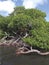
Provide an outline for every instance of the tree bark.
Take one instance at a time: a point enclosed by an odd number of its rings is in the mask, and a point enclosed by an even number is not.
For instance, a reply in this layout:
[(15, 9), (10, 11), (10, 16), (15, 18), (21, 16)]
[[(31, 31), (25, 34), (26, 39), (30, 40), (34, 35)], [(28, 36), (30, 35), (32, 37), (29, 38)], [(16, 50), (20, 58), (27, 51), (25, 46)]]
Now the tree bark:
[(49, 52), (40, 52), (39, 50), (33, 49), (31, 50), (29, 50), (25, 52), (22, 50), (18, 50), (21, 52), (16, 52), (16, 54), (26, 54), (35, 52), (39, 54), (40, 55), (49, 55)]

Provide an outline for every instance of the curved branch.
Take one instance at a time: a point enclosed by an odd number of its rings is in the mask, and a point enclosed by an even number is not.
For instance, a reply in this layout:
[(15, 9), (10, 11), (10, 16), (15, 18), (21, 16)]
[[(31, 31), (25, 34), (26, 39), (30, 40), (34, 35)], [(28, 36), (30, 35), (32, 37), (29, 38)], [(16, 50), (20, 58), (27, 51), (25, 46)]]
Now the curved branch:
[(40, 52), (39, 50), (33, 49), (25, 52), (24, 51), (16, 52), (16, 54), (27, 54), (33, 52), (31, 53), (35, 52), (39, 54), (40, 55), (49, 55), (49, 52)]
[(28, 33), (26, 33), (26, 35), (22, 38), (26, 38), (28, 35)]
[[(49, 52), (42, 52), (38, 50), (34, 49), (32, 49), (32, 46), (30, 51), (29, 49), (25, 47), (19, 48), (18, 46), (18, 51), (17, 49), (16, 54), (26, 54), (35, 52), (39, 54), (40, 55), (49, 55)], [(6, 46), (10, 46), (10, 44), (8, 43), (9, 44), (0, 42), (0, 46), (5, 45)], [(26, 50), (26, 51), (25, 52), (25, 50)]]

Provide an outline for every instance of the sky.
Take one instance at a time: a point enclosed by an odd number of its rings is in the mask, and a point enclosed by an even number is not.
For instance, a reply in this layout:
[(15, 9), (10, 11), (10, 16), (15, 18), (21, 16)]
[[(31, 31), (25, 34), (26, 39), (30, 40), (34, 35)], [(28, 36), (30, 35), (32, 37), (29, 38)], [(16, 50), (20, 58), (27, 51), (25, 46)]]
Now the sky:
[(46, 12), (46, 16), (47, 14), (46, 19), (48, 22), (49, 20), (49, 0), (0, 0), (0, 15), (7, 16), (13, 12), (15, 7), (19, 6), (23, 6), (27, 9), (34, 8), (36, 8), (44, 12)]

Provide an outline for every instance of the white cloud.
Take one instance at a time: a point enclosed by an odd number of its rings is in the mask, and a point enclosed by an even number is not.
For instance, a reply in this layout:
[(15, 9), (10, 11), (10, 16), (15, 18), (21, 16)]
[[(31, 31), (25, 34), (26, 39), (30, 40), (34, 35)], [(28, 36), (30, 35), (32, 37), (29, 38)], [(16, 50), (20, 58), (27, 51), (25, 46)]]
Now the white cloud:
[(7, 0), (3, 1), (0, 1), (0, 11), (5, 11), (9, 14), (14, 11), (15, 3), (11, 0)]
[(47, 0), (23, 0), (23, 7), (24, 5), (26, 9), (29, 8), (36, 8), (39, 4), (42, 5), (45, 3), (47, 3)]

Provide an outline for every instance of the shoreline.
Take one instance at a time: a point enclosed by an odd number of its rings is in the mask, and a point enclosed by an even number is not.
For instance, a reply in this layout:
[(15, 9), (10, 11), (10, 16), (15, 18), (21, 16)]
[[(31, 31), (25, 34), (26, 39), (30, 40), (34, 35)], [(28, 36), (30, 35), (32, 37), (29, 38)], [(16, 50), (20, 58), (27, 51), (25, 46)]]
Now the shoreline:
[[(17, 55), (24, 54), (32, 53), (36, 53), (40, 55), (44, 55), (42, 56), (46, 55), (49, 55), (49, 51), (44, 52), (40, 51), (37, 49), (33, 49), (33, 48), (30, 50), (26, 49), (28, 48), (21, 47), (23, 48), (18, 48), (18, 51), (16, 48), (16, 53)], [(6, 46), (4, 47), (9, 46), (10, 46), (10, 44), (5, 44), (7, 43), (3, 44), (5, 43), (1, 43), (0, 46)], [(25, 48), (27, 51), (24, 51)], [(14, 47), (14, 45), (11, 45), (12, 46)]]

